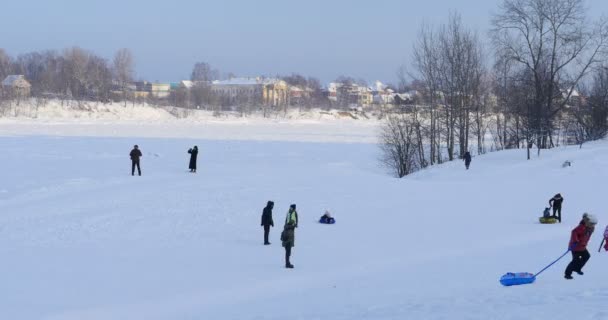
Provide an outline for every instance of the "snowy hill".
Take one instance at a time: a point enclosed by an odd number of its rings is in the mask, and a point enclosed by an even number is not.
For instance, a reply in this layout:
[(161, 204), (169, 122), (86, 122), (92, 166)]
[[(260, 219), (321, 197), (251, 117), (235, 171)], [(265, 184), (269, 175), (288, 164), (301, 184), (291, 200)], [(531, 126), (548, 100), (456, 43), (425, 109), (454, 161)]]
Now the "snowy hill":
[[(604, 142), (546, 151), (540, 157), (526, 162), (524, 151), (506, 151), (475, 157), (468, 172), (460, 162), (448, 163), (402, 179), (393, 179), (377, 165), (377, 146), (373, 144), (375, 128), (346, 126), (342, 131), (326, 137), (316, 124), (300, 124), (300, 132), (288, 126), (272, 126), (274, 138), (260, 126), (241, 126), (237, 136), (223, 133), (219, 124), (202, 134), (191, 127), (177, 136), (180, 126), (163, 124), (153, 128), (136, 124), (116, 126), (64, 124), (54, 133), (52, 126), (20, 120), (0, 122), (0, 164), (3, 173), (0, 182), (0, 272), (4, 277), (0, 292), (0, 308), (3, 319), (450, 319), (608, 319), (605, 302), (608, 297), (608, 253), (597, 251), (607, 219), (603, 186), (607, 180), (608, 144)], [(497, 282), (504, 272), (536, 272), (566, 251), (570, 233), (586, 210), (601, 220), (590, 242), (591, 259), (584, 270), (586, 275), (567, 281), (562, 277), (569, 255), (541, 275), (533, 285), (505, 288)], [(285, 270), (279, 236), (287, 208), (296, 202), (300, 218), (292, 260), (295, 270)], [(537, 220), (550, 197), (560, 191), (565, 198), (562, 225), (539, 225)], [(274, 218), (276, 226), (271, 232), (271, 246), (262, 246), (261, 211), (267, 200), (275, 200)], [(142, 177), (130, 177), (128, 153), (135, 142), (143, 149)], [(187, 148), (199, 145), (199, 173), (187, 173)], [(320, 225), (315, 221), (328, 208), (338, 220), (334, 226)], [(141, 138), (122, 138), (142, 130)], [(560, 167), (565, 160), (572, 160), (572, 167)]]

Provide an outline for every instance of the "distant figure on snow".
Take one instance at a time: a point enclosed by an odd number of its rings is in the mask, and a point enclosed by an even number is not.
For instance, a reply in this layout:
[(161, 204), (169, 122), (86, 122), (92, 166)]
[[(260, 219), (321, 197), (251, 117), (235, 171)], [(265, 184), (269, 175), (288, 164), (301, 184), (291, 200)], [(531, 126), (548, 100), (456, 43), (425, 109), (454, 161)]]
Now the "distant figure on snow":
[(560, 193), (559, 193), (549, 200), (550, 207), (554, 208), (553, 209), (553, 212), (552, 216), (555, 217), (561, 224), (561, 213), (563, 198)]
[(291, 251), (295, 244), (295, 229), (298, 225), (298, 215), (296, 209), (296, 204), (291, 204), (286, 217), (284, 229), (281, 235), (282, 245), (285, 249), (285, 268), (295, 268), (290, 262)]
[(138, 175), (141, 176), (140, 161), (140, 157), (142, 157), (143, 156), (138, 146), (139, 145), (134, 145), (134, 147), (131, 151), (130, 153), (130, 157), (132, 162), (132, 176), (134, 176), (135, 168), (136, 166), (138, 171)]
[(188, 152), (191, 156), (190, 157), (189, 166), (190, 172), (196, 173), (197, 159), (198, 152), (198, 148), (199, 147), (195, 146), (194, 147), (188, 150)]
[(466, 151), (464, 155), (463, 159), (465, 162), (465, 166), (467, 170), (468, 170), (472, 160), (471, 155), (469, 151)]
[(549, 207), (546, 207), (543, 212), (543, 217), (545, 218), (549, 218), (551, 216), (550, 209)]
[(320, 223), (327, 224), (333, 224), (335, 223), (335, 219), (331, 216), (330, 212), (326, 210), (324, 214), (321, 217), (319, 221)]
[(261, 219), (261, 224), (264, 228), (264, 245), (270, 245), (269, 238), (268, 240), (269, 236), (270, 226), (274, 227), (274, 224), (272, 216), (272, 210), (274, 206), (274, 202), (272, 201), (268, 201), (266, 206), (263, 210), (262, 216)]
[(580, 275), (583, 275), (582, 269), (590, 257), (590, 255), (586, 247), (597, 223), (597, 218), (590, 214), (584, 214), (581, 223), (576, 228), (572, 230), (569, 248), (571, 250), (573, 259), (568, 265), (565, 271), (565, 279), (572, 280), (572, 272), (575, 272)]

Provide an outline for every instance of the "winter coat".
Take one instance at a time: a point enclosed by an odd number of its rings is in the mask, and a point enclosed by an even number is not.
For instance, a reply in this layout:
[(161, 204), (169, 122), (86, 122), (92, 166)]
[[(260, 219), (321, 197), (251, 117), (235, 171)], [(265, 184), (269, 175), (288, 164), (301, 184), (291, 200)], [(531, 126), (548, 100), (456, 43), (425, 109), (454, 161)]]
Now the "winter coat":
[(563, 198), (561, 195), (556, 195), (551, 199), (549, 200), (549, 204), (553, 207), (559, 209), (562, 207), (562, 203), (564, 199)]
[(198, 152), (198, 148), (196, 147), (192, 149), (187, 150), (190, 155), (191, 153), (189, 165), (189, 169), (196, 169), (197, 159)]
[(585, 224), (579, 224), (576, 228), (572, 230), (571, 237), (569, 244), (569, 248), (573, 251), (584, 251), (592, 234), (594, 229), (586, 227)]
[(298, 218), (297, 211), (290, 209), (287, 215), (284, 228), (281, 239), (283, 247), (295, 247), (295, 228), (297, 228), (298, 222)]
[(607, 226), (604, 232), (604, 248), (607, 252), (608, 250), (608, 226)]
[(466, 164), (470, 164), (471, 162), (471, 156), (469, 152), (466, 152), (464, 155), (464, 160)]
[(131, 160), (134, 161), (138, 162), (140, 159), (138, 158), (142, 157), (142, 154), (140, 150), (135, 148), (131, 150), (130, 155)]
[(263, 211), (261, 219), (261, 225), (264, 226), (274, 226), (274, 224), (272, 216), (272, 211), (274, 204), (272, 201), (269, 201)]

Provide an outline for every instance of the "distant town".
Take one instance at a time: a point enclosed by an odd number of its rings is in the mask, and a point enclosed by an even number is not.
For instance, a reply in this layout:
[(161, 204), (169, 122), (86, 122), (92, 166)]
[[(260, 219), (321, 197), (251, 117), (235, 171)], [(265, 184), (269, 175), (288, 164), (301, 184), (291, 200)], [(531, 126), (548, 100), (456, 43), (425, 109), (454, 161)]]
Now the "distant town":
[(75, 101), (83, 101), (148, 103), (154, 105), (167, 105), (185, 108), (229, 110), (236, 110), (245, 107), (252, 110), (256, 107), (284, 109), (291, 106), (345, 109), (387, 108), (414, 103), (418, 93), (414, 88), (403, 83), (399, 87), (378, 81), (371, 83), (345, 76), (323, 85), (318, 79), (297, 74), (271, 77), (260, 76), (250, 77), (241, 77), (231, 74), (220, 76), (220, 72), (212, 68), (208, 63), (200, 62), (194, 65), (190, 78), (177, 82), (163, 82), (143, 80), (134, 80), (134, 58), (128, 49), (120, 49), (111, 63), (89, 51), (79, 48), (69, 48), (60, 53), (52, 51), (31, 53), (12, 59), (0, 48), (0, 76), (2, 83), (0, 102), (18, 102), (30, 98), (55, 99)]

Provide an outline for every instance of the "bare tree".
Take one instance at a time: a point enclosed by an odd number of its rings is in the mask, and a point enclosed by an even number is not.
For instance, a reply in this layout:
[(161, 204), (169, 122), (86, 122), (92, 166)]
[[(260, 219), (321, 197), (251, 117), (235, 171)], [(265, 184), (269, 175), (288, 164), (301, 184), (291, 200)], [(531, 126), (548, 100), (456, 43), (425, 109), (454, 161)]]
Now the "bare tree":
[(4, 80), (6, 76), (7, 76), (12, 73), (12, 64), (11, 57), (3, 50), (5, 49), (0, 48), (0, 81)]
[(197, 62), (194, 66), (190, 78), (192, 81), (209, 82), (214, 80), (218, 80), (219, 76), (219, 72), (217, 69), (213, 69), (208, 63), (204, 62)]
[[(413, 66), (417, 73), (412, 78), (419, 79), (423, 84), (422, 91), (426, 105), (428, 105), (430, 110), (430, 126), (428, 131), (430, 138), (430, 164), (432, 165), (436, 162), (441, 162), (440, 147), (441, 134), (438, 129), (438, 119), (437, 107), (439, 103), (437, 100), (440, 95), (440, 76), (439, 71), (440, 51), (437, 42), (435, 31), (424, 23), (419, 31), (418, 36), (413, 48)], [(405, 68), (401, 67), (398, 72), (401, 84), (400, 88), (404, 90), (406, 87), (405, 72)]]
[(133, 81), (134, 73), (134, 59), (130, 49), (124, 48), (117, 51), (114, 57), (113, 62), (113, 74), (115, 83), (118, 85), (123, 94), (123, 99), (126, 108), (128, 88), (129, 84)]
[(79, 106), (83, 97), (85, 97), (86, 93), (87, 67), (89, 56), (88, 52), (78, 47), (74, 47), (64, 50), (63, 79), (65, 87), (71, 96), (78, 102)]
[(572, 118), (576, 121), (572, 125), (574, 135), (578, 144), (582, 146), (583, 142), (596, 140), (604, 138), (608, 132), (608, 68), (604, 67), (597, 69), (594, 73), (592, 86), (590, 90), (580, 90), (588, 97), (585, 102), (571, 108), (570, 111)]
[(498, 13), (493, 17), (491, 34), (495, 47), (503, 52), (521, 68), (529, 71), (521, 75), (529, 75), (533, 90), (533, 101), (526, 115), (532, 118), (526, 119), (530, 131), (528, 145), (535, 143), (539, 149), (552, 147), (553, 120), (565, 107), (578, 84), (601, 59), (605, 53), (607, 36), (606, 22), (590, 22), (587, 16), (583, 0), (503, 0)]
[(87, 95), (92, 99), (105, 102), (109, 100), (109, 98), (112, 82), (112, 74), (110, 69), (106, 60), (95, 55), (91, 55), (88, 60), (86, 70), (86, 85)]
[(387, 120), (382, 129), (380, 137), (381, 159), (380, 159), (384, 166), (394, 173), (397, 177), (401, 178), (416, 171), (421, 167), (420, 158), (418, 153), (420, 149), (418, 131), (420, 124), (404, 115), (391, 115)]

